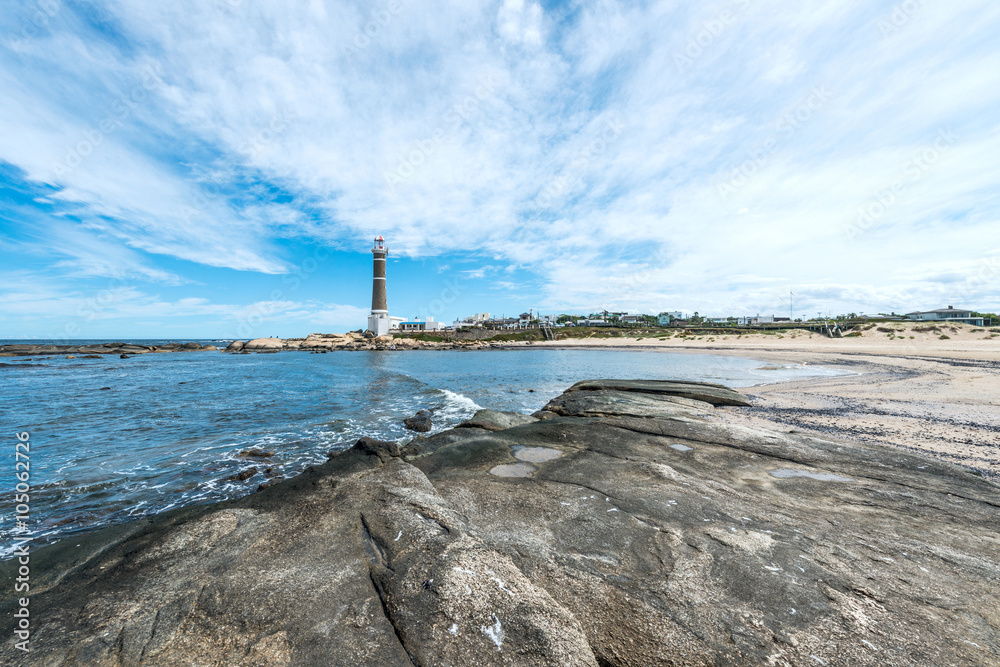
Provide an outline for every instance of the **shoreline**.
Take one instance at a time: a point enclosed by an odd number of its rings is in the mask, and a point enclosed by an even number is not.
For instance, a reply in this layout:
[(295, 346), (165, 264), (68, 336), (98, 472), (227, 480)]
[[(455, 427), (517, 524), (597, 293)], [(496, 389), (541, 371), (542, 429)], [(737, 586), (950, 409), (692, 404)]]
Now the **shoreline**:
[(1000, 347), (995, 340), (970, 339), (905, 341), (897, 346), (889, 342), (854, 339), (801, 338), (797, 340), (761, 340), (764, 336), (738, 338), (726, 337), (694, 344), (690, 341), (613, 338), (535, 342), (530, 349), (607, 349), (732, 356), (803, 366), (818, 366), (847, 372), (833, 376), (764, 382), (739, 389), (751, 399), (751, 408), (725, 408), (734, 423), (864, 443), (888, 445), (979, 472), (995, 482), (1000, 482)]
[[(964, 466), (1000, 482), (1000, 338), (983, 329), (953, 327), (947, 340), (939, 339), (936, 331), (929, 335), (917, 329), (898, 328), (883, 337), (877, 328), (859, 337), (832, 339), (810, 334), (724, 336), (661, 338), (592, 337), (551, 341), (468, 341), (430, 342), (405, 338), (367, 339), (358, 334), (316, 334), (303, 339), (257, 339), (248, 343), (233, 342), (229, 354), (377, 350), (393, 351), (414, 350), (621, 350), (733, 356), (804, 367), (821, 366), (846, 373), (801, 379), (765, 381), (741, 389), (751, 398), (752, 407), (731, 410), (733, 418), (748, 426), (801, 431), (865, 443), (884, 444)], [(129, 355), (173, 351), (202, 351), (209, 348), (173, 343), (171, 349), (141, 350), (130, 344), (112, 343), (78, 346), (73, 352)], [(53, 356), (69, 351), (48, 346), (49, 350), (19, 351), (0, 348), (0, 356)]]
[(947, 354), (881, 354), (862, 351), (816, 352), (801, 350), (719, 349), (671, 349), (679, 353), (710, 353), (748, 357), (784, 363), (819, 366), (848, 372), (833, 376), (763, 383), (741, 389), (753, 402), (750, 408), (727, 408), (735, 422), (748, 426), (803, 432), (857, 442), (888, 445), (978, 471), (994, 481), (1000, 481), (1000, 361)]

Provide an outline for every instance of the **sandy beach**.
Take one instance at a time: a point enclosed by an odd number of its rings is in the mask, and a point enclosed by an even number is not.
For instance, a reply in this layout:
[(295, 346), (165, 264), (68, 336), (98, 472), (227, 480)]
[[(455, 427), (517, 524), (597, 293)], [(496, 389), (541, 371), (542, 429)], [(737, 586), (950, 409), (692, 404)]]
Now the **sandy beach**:
[(978, 470), (995, 480), (1000, 480), (1000, 336), (994, 331), (962, 325), (931, 329), (922, 324), (875, 324), (856, 337), (830, 339), (810, 332), (666, 338), (589, 338), (561, 340), (534, 345), (562, 347), (601, 347), (655, 349), (678, 353), (710, 353), (752, 357), (769, 363), (762, 370), (788, 365), (816, 365), (846, 371), (847, 375), (750, 387), (743, 390), (754, 402), (750, 408), (724, 408), (745, 424), (762, 427), (778, 423), (788, 430), (804, 431), (851, 440), (887, 444)]

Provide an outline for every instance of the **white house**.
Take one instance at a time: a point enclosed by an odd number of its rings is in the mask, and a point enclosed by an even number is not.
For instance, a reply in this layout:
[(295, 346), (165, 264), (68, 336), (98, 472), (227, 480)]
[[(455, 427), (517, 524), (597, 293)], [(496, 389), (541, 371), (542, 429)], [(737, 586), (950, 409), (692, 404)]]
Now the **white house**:
[(774, 315), (768, 316), (755, 315), (757, 316), (743, 316), (737, 319), (737, 325), (744, 326), (757, 324), (774, 323), (775, 321)]
[(427, 317), (426, 321), (422, 321), (418, 318), (408, 321), (403, 321), (399, 323), (399, 331), (444, 331), (447, 327), (445, 323), (436, 321), (431, 317)]
[(952, 305), (946, 308), (928, 311), (919, 311), (906, 314), (906, 317), (911, 320), (922, 321), (938, 321), (957, 322), (971, 324), (977, 326), (984, 326), (984, 318), (973, 316), (972, 311), (965, 309), (955, 309)]

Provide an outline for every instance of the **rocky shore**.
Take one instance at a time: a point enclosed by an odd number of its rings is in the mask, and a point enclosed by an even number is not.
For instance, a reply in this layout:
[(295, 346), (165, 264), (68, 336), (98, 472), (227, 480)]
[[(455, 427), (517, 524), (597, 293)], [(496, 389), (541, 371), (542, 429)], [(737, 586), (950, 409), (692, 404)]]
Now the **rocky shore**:
[[(188, 508), (67, 540), (31, 554), (32, 653), (27, 657), (6, 641), (0, 649), (3, 664), (22, 665), (641, 665), (979, 665), (1000, 663), (1000, 539), (996, 534), (1000, 487), (967, 469), (885, 446), (734, 423), (729, 414), (749, 404), (743, 395), (719, 385), (681, 382), (596, 380), (576, 384), (533, 416), (484, 410), (457, 428), (399, 445), (365, 438), (319, 467), (238, 500)], [(3, 631), (10, 637), (13, 600), (5, 597)], [(5, 586), (12, 587), (13, 563), (3, 564)]]
[(327, 352), (335, 350), (402, 350), (425, 349), (497, 349), (502, 347), (521, 346), (531, 342), (498, 342), (466, 340), (431, 341), (390, 335), (375, 337), (357, 332), (351, 332), (343, 334), (311, 334), (304, 338), (260, 338), (249, 341), (234, 341), (225, 350), (229, 352), (262, 352), (295, 351)]
[[(283, 351), (304, 351), (322, 353), (337, 350), (357, 351), (362, 350), (468, 349), (495, 349), (531, 345), (531, 342), (498, 342), (465, 340), (445, 341), (431, 341), (390, 336), (374, 337), (357, 332), (342, 334), (311, 334), (304, 338), (260, 338), (247, 341), (234, 341), (220, 351), (231, 353), (269, 353)], [(202, 345), (195, 342), (154, 345), (140, 345), (117, 342), (96, 344), (76, 345), (41, 344), (29, 343), (0, 345), (0, 357), (21, 357), (61, 355), (86, 355), (90, 357), (108, 355), (136, 355), (150, 353), (203, 351), (215, 351), (220, 349), (213, 345)]]
[(184, 343), (168, 343), (155, 346), (151, 345), (147, 346), (117, 342), (98, 344), (74, 345), (39, 344), (14, 344), (0, 345), (0, 356), (12, 357), (29, 356), (66, 355), (74, 354), (79, 355), (134, 355), (151, 353), (206, 351), (215, 351), (220, 349), (213, 345), (203, 345), (194, 342)]

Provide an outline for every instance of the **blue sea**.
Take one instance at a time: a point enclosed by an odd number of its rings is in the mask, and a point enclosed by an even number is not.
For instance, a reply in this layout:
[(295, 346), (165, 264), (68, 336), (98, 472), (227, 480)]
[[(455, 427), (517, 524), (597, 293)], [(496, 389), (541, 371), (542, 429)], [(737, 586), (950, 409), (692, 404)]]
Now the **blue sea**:
[[(265, 478), (261, 473), (241, 482), (226, 479), (254, 465), (288, 477), (327, 459), (327, 451), (348, 449), (362, 435), (405, 442), (414, 435), (401, 422), (421, 409), (433, 410), (434, 432), (455, 426), (482, 407), (531, 413), (578, 380), (597, 378), (681, 379), (719, 382), (733, 387), (835, 374), (834, 370), (795, 365), (768, 371), (772, 364), (747, 358), (634, 350), (513, 349), (488, 351), (430, 350), (231, 355), (213, 351), (149, 354), (123, 359), (111, 354), (101, 359), (66, 359), (64, 355), (31, 358), (0, 358), (0, 411), (6, 443), (0, 497), (5, 498), (0, 529), (0, 558), (10, 554), (14, 538), (14, 432), (30, 433), (31, 513), (29, 523), (35, 546), (107, 525), (124, 522), (176, 507), (235, 497), (254, 491)], [(276, 451), (267, 464), (237, 456), (250, 447)]]

